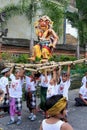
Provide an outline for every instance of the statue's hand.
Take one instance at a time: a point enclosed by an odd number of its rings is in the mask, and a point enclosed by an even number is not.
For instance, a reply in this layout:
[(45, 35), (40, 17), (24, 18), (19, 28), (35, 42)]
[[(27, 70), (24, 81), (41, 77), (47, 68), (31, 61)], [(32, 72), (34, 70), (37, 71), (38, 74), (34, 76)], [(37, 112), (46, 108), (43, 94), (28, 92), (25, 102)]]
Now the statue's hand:
[(55, 44), (51, 43), (50, 42), (49, 47), (51, 47), (56, 48)]
[(50, 42), (49, 47), (53, 47), (53, 44), (51, 43)]

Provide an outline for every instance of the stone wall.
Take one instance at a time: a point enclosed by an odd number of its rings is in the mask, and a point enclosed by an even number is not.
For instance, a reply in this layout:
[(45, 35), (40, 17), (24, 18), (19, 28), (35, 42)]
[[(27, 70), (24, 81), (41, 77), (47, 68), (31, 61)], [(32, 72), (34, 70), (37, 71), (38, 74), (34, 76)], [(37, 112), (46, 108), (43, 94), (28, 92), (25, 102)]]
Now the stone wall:
[[(8, 31), (7, 38), (17, 38), (30, 39), (31, 35), (31, 26), (26, 16), (23, 14), (24, 15), (19, 15), (13, 16), (9, 19), (8, 20), (6, 25), (4, 25), (4, 28), (8, 28)], [(3, 8), (11, 4), (13, 4), (17, 5), (18, 4), (20, 0), (0, 0), (0, 8)], [(36, 36), (34, 29), (34, 26), (32, 26), (33, 32), (33, 38), (36, 39), (37, 39)]]
[[(8, 51), (12, 53), (18, 54), (19, 52), (19, 54), (22, 53), (29, 53), (30, 44), (30, 40), (26, 39), (22, 39), (10, 38), (3, 38), (2, 48), (1, 46), (2, 53), (3, 52)], [(62, 55), (66, 54), (64, 55), (76, 56), (76, 50), (77, 46), (76, 45), (64, 44), (57, 44), (56, 49), (55, 48), (54, 53), (58, 55), (61, 55), (64, 54)], [(85, 56), (85, 49), (84, 48), (80, 48), (80, 56), (83, 57)], [(38, 41), (34, 41), (34, 43), (36, 42)]]
[(0, 8), (2, 8), (8, 5), (9, 4), (16, 4), (14, 5), (19, 4), (17, 3), (21, 0), (0, 0)]

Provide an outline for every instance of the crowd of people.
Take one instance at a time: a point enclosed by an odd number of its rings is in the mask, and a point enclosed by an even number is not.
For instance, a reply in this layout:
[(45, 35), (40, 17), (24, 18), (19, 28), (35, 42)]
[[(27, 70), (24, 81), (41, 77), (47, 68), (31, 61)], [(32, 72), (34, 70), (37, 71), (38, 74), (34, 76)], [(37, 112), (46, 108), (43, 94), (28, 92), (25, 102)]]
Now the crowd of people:
[[(42, 122), (41, 127), (40, 125), (40, 130), (47, 130), (55, 128), (56, 130), (58, 126), (58, 129), (61, 130), (73, 130), (73, 129), (70, 124), (66, 123), (67, 122), (67, 118), (68, 100), (68, 93), (70, 86), (70, 71), (71, 65), (68, 65), (67, 70), (68, 71), (62, 71), (62, 69), (61, 67), (57, 68), (53, 68), (53, 70), (51, 71), (43, 70), (40, 74), (40, 72), (37, 73), (31, 72), (30, 76), (26, 75), (26, 72), (24, 68), (16, 69), (14, 71), (14, 67), (10, 68), (6, 68), (1, 71), (2, 76), (0, 79), (0, 94), (2, 90), (4, 93), (3, 105), (5, 105), (9, 107), (4, 107), (4, 111), (8, 111), (10, 116), (10, 121), (6, 124), (10, 125), (15, 123), (19, 126), (22, 122), (22, 103), (23, 87), (24, 89), (26, 104), (26, 106), (29, 110), (29, 114), (28, 119), (30, 119), (32, 121), (36, 120), (37, 116), (36, 118), (36, 94), (37, 87), (39, 84), (40, 90), (40, 103), (38, 106), (44, 113), (45, 114), (45, 118)], [(82, 85), (79, 92), (79, 97), (76, 97), (75, 100), (75, 104), (76, 106), (80, 106), (84, 105), (87, 106), (87, 72), (84, 77), (82, 79)], [(16, 122), (15, 115), (17, 115), (17, 120)]]

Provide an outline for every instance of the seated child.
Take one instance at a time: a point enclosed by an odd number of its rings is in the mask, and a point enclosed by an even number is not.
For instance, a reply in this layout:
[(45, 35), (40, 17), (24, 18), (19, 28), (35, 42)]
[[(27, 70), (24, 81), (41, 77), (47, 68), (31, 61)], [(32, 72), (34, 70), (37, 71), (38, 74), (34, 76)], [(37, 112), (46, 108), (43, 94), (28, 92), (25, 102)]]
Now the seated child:
[(76, 97), (75, 100), (75, 106), (87, 106), (87, 82), (86, 80), (86, 84), (83, 84), (80, 89), (79, 92), (79, 97)]

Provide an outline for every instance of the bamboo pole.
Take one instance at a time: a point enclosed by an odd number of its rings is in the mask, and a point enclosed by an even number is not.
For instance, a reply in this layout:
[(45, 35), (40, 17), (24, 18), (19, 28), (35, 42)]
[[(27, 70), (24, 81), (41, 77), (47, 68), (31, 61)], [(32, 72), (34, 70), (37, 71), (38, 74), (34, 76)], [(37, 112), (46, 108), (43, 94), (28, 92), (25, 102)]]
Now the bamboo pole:
[[(37, 70), (36, 69), (28, 68), (23, 68), (28, 71), (37, 72)], [(14, 67), (17, 69), (20, 69), (20, 67), (18, 66)], [(10, 65), (9, 67), (11, 67)]]
[(5, 63), (5, 65), (10, 66), (16, 66), (23, 67), (27, 67), (38, 68), (39, 66), (43, 66), (43, 64), (32, 64), (34, 63), (30, 64), (24, 64), (18, 63), (20, 64), (16, 63), (15, 64), (13, 63)]
[(87, 58), (83, 58), (85, 59), (81, 59), (73, 61), (57, 62), (53, 62), (55, 61), (48, 62), (41, 64), (42, 63), (38, 64), (32, 64), (34, 63), (30, 64), (32, 63), (28, 64), (24, 64), (20, 63), (22, 64), (14, 63), (6, 63), (4, 64), (8, 67), (11, 67), (15, 65), (15, 69), (16, 68), (24, 67), (25, 69), (26, 70), (36, 72), (40, 70), (47, 69), (51, 69), (55, 67), (63, 66), (71, 64), (76, 65), (74, 64), (79, 64), (85, 62), (87, 62)]
[(87, 58), (83, 58), (85, 59), (81, 59), (74, 61), (73, 60), (73, 64), (77, 64), (82, 63), (86, 61), (87, 61)]

